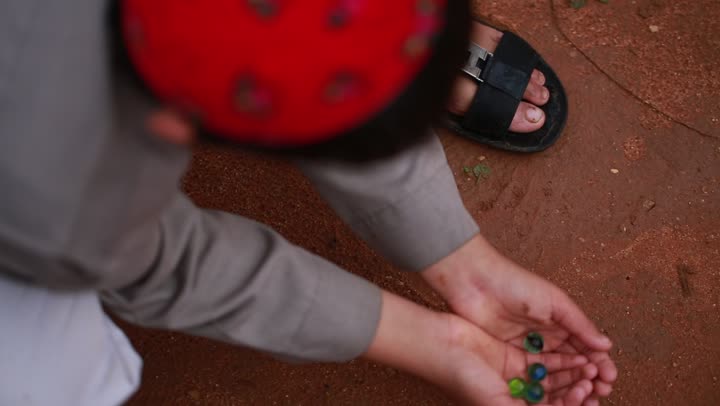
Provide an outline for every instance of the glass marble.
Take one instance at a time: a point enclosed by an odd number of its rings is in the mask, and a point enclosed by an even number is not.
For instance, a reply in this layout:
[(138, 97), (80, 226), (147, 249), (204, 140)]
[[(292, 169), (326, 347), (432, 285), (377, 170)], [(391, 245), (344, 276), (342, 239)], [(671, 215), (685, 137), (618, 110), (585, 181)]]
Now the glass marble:
[(528, 374), (529, 380), (534, 382), (538, 382), (544, 379), (547, 375), (547, 369), (542, 363), (536, 363), (529, 366), (528, 370)]
[(514, 378), (508, 382), (508, 386), (510, 390), (511, 396), (515, 398), (520, 398), (524, 397), (525, 392), (527, 384), (523, 379), (519, 378)]
[(524, 397), (527, 402), (534, 404), (541, 402), (544, 396), (544, 389), (539, 382), (533, 382), (528, 384), (524, 393)]
[(541, 352), (545, 343), (541, 334), (533, 332), (528, 334), (523, 343), (526, 350), (531, 353), (536, 354)]

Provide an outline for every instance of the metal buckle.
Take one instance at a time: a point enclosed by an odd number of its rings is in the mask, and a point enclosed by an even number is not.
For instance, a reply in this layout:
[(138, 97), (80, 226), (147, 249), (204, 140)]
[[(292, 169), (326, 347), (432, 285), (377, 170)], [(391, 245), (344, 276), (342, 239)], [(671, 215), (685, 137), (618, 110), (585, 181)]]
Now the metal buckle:
[(480, 83), (485, 82), (481, 79), (481, 75), (484, 68), (493, 54), (471, 41), (468, 50), (468, 58), (462, 70), (464, 72)]

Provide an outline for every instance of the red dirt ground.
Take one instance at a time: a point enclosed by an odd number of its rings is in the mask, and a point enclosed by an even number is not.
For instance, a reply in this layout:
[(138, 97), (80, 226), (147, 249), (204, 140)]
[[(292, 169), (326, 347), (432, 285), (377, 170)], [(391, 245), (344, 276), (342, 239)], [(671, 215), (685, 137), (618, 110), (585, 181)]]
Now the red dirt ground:
[[(720, 4), (715, 0), (611, 0), (608, 6), (592, 0), (582, 10), (573, 10), (562, 0), (529, 2), (513, 0), (481, 3), (475, 11), (512, 28), (535, 45), (561, 76), (571, 99), (571, 116), (563, 138), (547, 152), (530, 156), (495, 151), (448, 134), (441, 135), (464, 200), (488, 238), (509, 256), (567, 290), (615, 341), (614, 355), (620, 371), (616, 389), (605, 405), (720, 405), (720, 41)], [(440, 391), (413, 377), (369, 362), (357, 361), (344, 365), (287, 365), (255, 352), (180, 334), (152, 331), (123, 326), (145, 360), (143, 386), (130, 405), (242, 405), (246, 404), (441, 405), (450, 403)], [(414, 275), (399, 272), (357, 240), (311, 189), (306, 180), (291, 166), (244, 153), (205, 146), (199, 148), (185, 183), (186, 192), (201, 206), (223, 209), (266, 222), (292, 240), (393, 291), (435, 308), (443, 302)], [(493, 170), (489, 178), (478, 184), (464, 176), (461, 168), (481, 161)]]

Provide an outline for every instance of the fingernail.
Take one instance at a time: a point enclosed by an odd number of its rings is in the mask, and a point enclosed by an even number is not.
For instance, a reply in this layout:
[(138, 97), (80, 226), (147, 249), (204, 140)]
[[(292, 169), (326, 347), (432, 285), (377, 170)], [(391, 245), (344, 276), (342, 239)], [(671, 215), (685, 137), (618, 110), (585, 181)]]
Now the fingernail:
[(539, 122), (542, 118), (542, 114), (543, 114), (541, 110), (535, 107), (531, 107), (526, 110), (526, 116), (527, 120), (533, 123), (535, 123)]

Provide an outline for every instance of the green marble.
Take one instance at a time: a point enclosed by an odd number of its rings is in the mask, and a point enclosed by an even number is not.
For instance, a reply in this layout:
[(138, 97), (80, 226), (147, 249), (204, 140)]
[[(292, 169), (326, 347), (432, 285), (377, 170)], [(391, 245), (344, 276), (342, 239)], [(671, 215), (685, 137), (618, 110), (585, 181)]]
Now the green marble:
[(533, 404), (540, 403), (544, 396), (544, 389), (539, 382), (532, 382), (528, 384), (524, 393), (524, 397), (526, 401)]
[(514, 378), (508, 382), (508, 386), (510, 390), (511, 396), (515, 398), (520, 398), (524, 397), (527, 385), (526, 381), (520, 378)]
[(531, 382), (537, 382), (543, 380), (547, 375), (547, 369), (542, 363), (536, 363), (529, 366), (528, 371), (528, 377)]
[(535, 354), (539, 353), (543, 350), (544, 342), (543, 337), (539, 333), (531, 332), (526, 337), (523, 343), (525, 349), (529, 352)]

